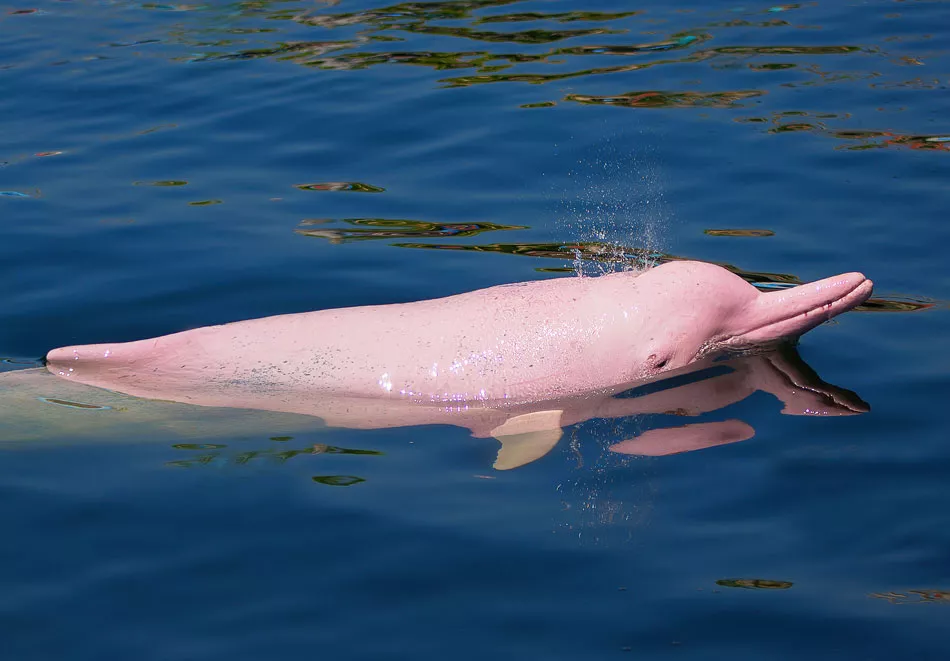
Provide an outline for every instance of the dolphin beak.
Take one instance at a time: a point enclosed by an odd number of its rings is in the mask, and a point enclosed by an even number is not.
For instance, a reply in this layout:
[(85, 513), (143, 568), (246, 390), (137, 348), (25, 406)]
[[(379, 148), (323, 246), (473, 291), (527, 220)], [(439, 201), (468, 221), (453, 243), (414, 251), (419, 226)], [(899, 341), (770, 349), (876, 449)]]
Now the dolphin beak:
[(846, 273), (810, 283), (774, 292), (760, 293), (747, 308), (742, 332), (731, 337), (725, 344), (736, 346), (759, 345), (797, 337), (826, 321), (861, 304), (870, 297), (874, 284), (861, 273)]

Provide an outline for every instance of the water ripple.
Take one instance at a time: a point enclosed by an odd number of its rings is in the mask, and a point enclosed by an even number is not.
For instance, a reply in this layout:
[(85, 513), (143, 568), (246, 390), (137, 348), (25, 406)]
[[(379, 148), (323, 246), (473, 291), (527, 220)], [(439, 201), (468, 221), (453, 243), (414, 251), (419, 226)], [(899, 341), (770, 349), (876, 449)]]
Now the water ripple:
[[(125, 48), (138, 58), (165, 58), (188, 65), (269, 60), (326, 72), (358, 71), (377, 66), (416, 67), (453, 75), (431, 77), (433, 90), (501, 83), (539, 85), (576, 81), (568, 94), (519, 100), (513, 105), (526, 109), (555, 106), (559, 100), (590, 106), (733, 111), (752, 98), (773, 116), (798, 110), (787, 90), (827, 87), (844, 88), (864, 107), (877, 105), (879, 111), (900, 112), (914, 92), (946, 90), (948, 85), (938, 71), (943, 53), (928, 33), (914, 29), (926, 27), (910, 10), (883, 14), (877, 29), (858, 41), (836, 23), (820, 24), (814, 6), (794, 3), (774, 6), (679, 10), (675, 7), (609, 11), (537, 11), (525, 0), (448, 0), (440, 2), (405, 2), (353, 11), (339, 11), (335, 3), (259, 2), (234, 5), (133, 4), (138, 9), (202, 14), (202, 21), (156, 22), (147, 30), (104, 42), (87, 42), (87, 52), (54, 64), (88, 62), (111, 57), (103, 49)], [(839, 148), (855, 150), (894, 146), (946, 153), (942, 130), (912, 125), (879, 127), (876, 135)], [(807, 121), (769, 127), (769, 135), (797, 133), (846, 141), (850, 127), (833, 128)], [(843, 115), (840, 98), (827, 97), (835, 105), (810, 111)], [(34, 58), (45, 52), (26, 43), (16, 43), (16, 50)], [(906, 68), (930, 65), (933, 75), (907, 77)], [(868, 99), (884, 89), (895, 94), (877, 103)], [(68, 6), (46, 12), (58, 19), (68, 17)], [(740, 68), (749, 73), (741, 87), (734, 86)], [(824, 21), (838, 20), (826, 14)]]
[[(431, 250), (446, 250), (499, 253), (532, 257), (577, 261), (591, 261), (617, 269), (639, 269), (649, 265), (696, 258), (680, 256), (634, 247), (596, 242), (580, 242), (571, 244), (543, 243), (463, 245), (454, 244), (396, 243), (391, 245), (398, 247)], [(942, 303), (919, 297), (899, 295), (886, 297), (874, 297), (854, 309), (867, 312), (912, 312), (939, 307)], [(762, 291), (793, 286), (804, 283), (798, 276), (779, 273), (750, 271), (725, 262), (698, 259), (721, 266), (738, 275)], [(560, 267), (541, 267), (536, 270), (547, 272), (576, 273), (576, 265)]]
[[(294, 231), (299, 235), (326, 239), (333, 243), (342, 243), (356, 241), (378, 239), (426, 238), (459, 238), (475, 236), (484, 232), (527, 229), (523, 226), (505, 225), (485, 222), (477, 223), (439, 223), (400, 219), (370, 218), (351, 218), (338, 221), (330, 219), (309, 219), (301, 222), (301, 227)], [(345, 227), (331, 227), (327, 225), (340, 222)], [(310, 228), (319, 224), (320, 228)]]
[(293, 186), (299, 190), (314, 191), (347, 192), (374, 193), (378, 193), (385, 192), (385, 188), (359, 182), (326, 182), (324, 183), (300, 184)]

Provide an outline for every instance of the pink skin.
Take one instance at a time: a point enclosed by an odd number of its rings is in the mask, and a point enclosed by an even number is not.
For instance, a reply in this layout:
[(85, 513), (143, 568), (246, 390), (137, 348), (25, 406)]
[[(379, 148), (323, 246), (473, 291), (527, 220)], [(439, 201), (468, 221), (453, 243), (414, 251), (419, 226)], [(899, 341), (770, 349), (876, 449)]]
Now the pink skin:
[(677, 427), (655, 429), (649, 430), (634, 439), (626, 440), (611, 446), (611, 451), (622, 454), (650, 456), (663, 456), (682, 453), (746, 440), (754, 436), (755, 431), (749, 424), (733, 419), (719, 422), (694, 423)]
[[(757, 391), (769, 392), (783, 403), (782, 413), (787, 415), (829, 417), (857, 415), (869, 411), (868, 406), (855, 394), (824, 382), (802, 362), (794, 350), (778, 351), (741, 357), (716, 365), (731, 368), (729, 373), (628, 400), (612, 397), (597, 417), (615, 417), (619, 414), (629, 415), (665, 412), (685, 416), (697, 416), (723, 408), (740, 401)], [(693, 423), (649, 430), (637, 437), (613, 445), (610, 449), (616, 453), (654, 456), (676, 454), (746, 440), (754, 435), (754, 428), (742, 421), (733, 419), (720, 422)]]
[[(729, 271), (703, 262), (670, 262), (642, 273), (621, 273), (595, 278), (564, 278), (495, 287), (440, 299), (403, 304), (338, 309), (272, 317), (203, 328), (136, 342), (69, 347), (52, 350), (47, 357), (50, 372), (75, 381), (136, 396), (210, 405), (249, 405), (266, 398), (269, 410), (296, 410), (311, 397), (397, 401), (438, 407), (470, 405), (505, 406), (570, 398), (682, 369), (722, 349), (742, 349), (794, 338), (869, 298), (873, 284), (861, 274), (850, 273), (776, 292), (762, 293)], [(366, 409), (381, 408), (366, 400)]]
[[(197, 439), (226, 435), (268, 434), (260, 430), (311, 428), (306, 416), (318, 416), (328, 426), (363, 429), (435, 424), (467, 427), (475, 437), (494, 437), (502, 444), (494, 467), (501, 470), (515, 468), (542, 457), (556, 445), (566, 427), (592, 419), (612, 419), (656, 414), (673, 415), (682, 421), (732, 405), (757, 391), (769, 392), (784, 404), (783, 414), (827, 417), (856, 415), (868, 411), (867, 405), (851, 392), (823, 382), (788, 345), (770, 351), (747, 354), (716, 362), (710, 356), (663, 375), (687, 376), (685, 384), (669, 378), (649, 380), (567, 398), (517, 404), (431, 405), (394, 398), (347, 397), (281, 389), (251, 390), (241, 386), (197, 388), (170, 394), (175, 401), (220, 408), (194, 409), (170, 402), (131, 398), (30, 369), (0, 374), (4, 426), (0, 426), (0, 442), (47, 434), (56, 438), (59, 425), (68, 430), (69, 438), (125, 438), (131, 429), (148, 435), (150, 430)], [(610, 449), (617, 453), (657, 456), (692, 451), (744, 440), (755, 431), (741, 420), (719, 422), (698, 422), (651, 429), (633, 438), (614, 443)], [(256, 414), (249, 409), (305, 414), (286, 418)]]

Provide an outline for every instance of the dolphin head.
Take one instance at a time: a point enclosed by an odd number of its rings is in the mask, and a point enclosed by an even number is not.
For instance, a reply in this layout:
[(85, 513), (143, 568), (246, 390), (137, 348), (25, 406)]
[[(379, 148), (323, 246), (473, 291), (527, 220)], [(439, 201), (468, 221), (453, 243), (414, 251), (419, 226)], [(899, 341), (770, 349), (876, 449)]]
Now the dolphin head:
[(728, 351), (741, 351), (774, 345), (782, 341), (795, 339), (814, 327), (864, 302), (871, 295), (873, 283), (861, 273), (846, 273), (801, 285), (763, 293), (740, 277), (721, 267), (703, 262), (675, 261), (658, 266), (639, 275), (634, 282), (635, 288), (646, 296), (635, 296), (637, 301), (650, 301), (649, 306), (639, 303), (634, 306), (639, 322), (644, 325), (640, 333), (649, 339), (638, 351), (642, 353), (639, 359), (648, 375), (684, 367), (704, 357)]

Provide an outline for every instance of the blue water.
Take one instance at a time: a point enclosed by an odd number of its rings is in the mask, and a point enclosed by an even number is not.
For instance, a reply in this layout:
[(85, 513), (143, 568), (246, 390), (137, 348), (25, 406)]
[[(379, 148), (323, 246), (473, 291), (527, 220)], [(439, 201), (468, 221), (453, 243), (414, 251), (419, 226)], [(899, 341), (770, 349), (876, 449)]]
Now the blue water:
[(3, 6), (0, 23), (0, 353), (5, 371), (31, 366), (53, 346), (143, 338), (238, 319), (331, 307), (419, 300), (501, 283), (611, 270), (626, 264), (685, 257), (727, 264), (763, 288), (860, 269), (877, 284), (874, 302), (806, 335), (797, 349), (805, 368), (868, 404), (869, 412), (847, 417), (791, 416), (762, 391), (698, 420), (742, 419), (757, 431), (748, 441), (663, 457), (628, 457), (607, 450), (616, 441), (683, 421), (669, 414), (585, 422), (568, 429), (554, 451), (513, 471), (492, 470), (499, 443), (450, 426), (361, 431), (323, 428), (318, 421), (250, 415), (229, 426), (190, 418), (174, 427), (160, 416), (135, 425), (66, 417), (55, 405), (25, 413), (0, 389), (0, 653), (4, 659), (586, 658), (795, 659), (944, 658), (950, 591), (950, 418), (950, 268), (950, 7), (945, 2), (669, 3), (468, 1), (387, 5), (385, 1), (141, 3), (72, 0)]

